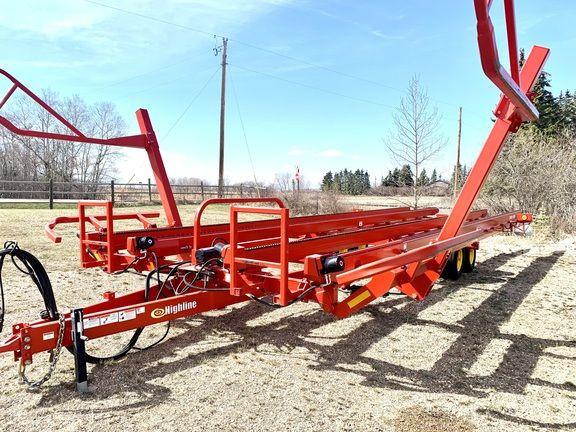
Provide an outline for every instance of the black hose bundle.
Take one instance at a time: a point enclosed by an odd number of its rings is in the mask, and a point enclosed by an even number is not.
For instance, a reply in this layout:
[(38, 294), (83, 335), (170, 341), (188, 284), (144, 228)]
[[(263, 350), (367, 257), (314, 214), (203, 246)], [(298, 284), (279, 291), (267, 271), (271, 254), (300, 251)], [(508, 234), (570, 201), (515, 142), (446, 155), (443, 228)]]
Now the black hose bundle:
[(2, 330), (6, 311), (5, 304), (4, 290), (2, 278), (2, 270), (6, 258), (9, 257), (14, 266), (21, 272), (29, 276), (32, 280), (39, 290), (44, 302), (45, 308), (40, 314), (43, 319), (57, 320), (59, 316), (52, 286), (46, 271), (40, 261), (30, 253), (20, 248), (16, 242), (12, 241), (4, 242), (3, 248), (0, 252), (0, 333)]
[[(18, 244), (12, 240), (4, 243), (3, 248), (0, 252), (0, 332), (2, 331), (6, 309), (3, 283), (2, 278), (2, 271), (5, 260), (8, 256), (15, 267), (21, 272), (30, 277), (39, 290), (44, 302), (45, 308), (40, 314), (42, 319), (59, 320), (59, 315), (52, 286), (46, 271), (40, 261), (30, 253), (19, 248)], [(86, 362), (94, 364), (101, 364), (108, 360), (117, 360), (123, 357), (131, 350), (145, 350), (157, 345), (166, 338), (170, 329), (170, 320), (165, 332), (156, 342), (144, 347), (135, 346), (144, 328), (137, 328), (126, 345), (113, 355), (101, 357), (86, 353)], [(151, 281), (157, 278), (158, 286), (158, 292), (155, 299), (160, 298), (167, 281), (173, 276), (180, 266), (190, 263), (188, 261), (184, 261), (171, 265), (158, 266), (156, 262), (156, 268), (148, 274), (146, 278), (145, 301), (150, 301)], [(170, 269), (164, 281), (160, 280), (160, 272)], [(74, 354), (73, 348), (68, 345), (67, 349)], [(205, 266), (203, 266), (199, 273), (203, 271)]]
[[(136, 346), (137, 343), (144, 329), (144, 327), (137, 328), (125, 346), (120, 349), (117, 353), (107, 356), (97, 356), (86, 353), (86, 362), (93, 364), (101, 364), (111, 360), (115, 361), (120, 359), (127, 355), (132, 350), (143, 351), (159, 344), (166, 338), (170, 330), (171, 322), (168, 321), (165, 332), (158, 340), (147, 346), (143, 347)], [(169, 269), (170, 265), (159, 266), (156, 259), (156, 268), (149, 273), (146, 278), (145, 295), (145, 302), (150, 300), (151, 283), (153, 279), (156, 279), (158, 283), (158, 292), (156, 299), (160, 298), (163, 289), (167, 281), (177, 270), (181, 266), (190, 262), (191, 261), (183, 261), (175, 264), (164, 281), (161, 281), (160, 276), (161, 271)]]

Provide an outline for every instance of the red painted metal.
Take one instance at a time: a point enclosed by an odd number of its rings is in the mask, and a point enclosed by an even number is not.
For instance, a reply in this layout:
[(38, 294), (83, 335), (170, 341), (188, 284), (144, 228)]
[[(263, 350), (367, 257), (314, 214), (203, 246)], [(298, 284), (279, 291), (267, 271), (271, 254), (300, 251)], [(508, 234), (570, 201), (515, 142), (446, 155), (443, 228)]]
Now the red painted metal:
[(164, 165), (160, 152), (157, 139), (150, 120), (147, 110), (143, 109), (139, 109), (136, 114), (142, 136), (146, 136), (146, 144), (145, 148), (147, 152), (150, 164), (153, 171), (157, 187), (166, 215), (169, 226), (182, 226), (182, 224), (176, 203)]
[[(549, 54), (548, 49), (536, 45), (519, 71), (513, 0), (504, 0), (510, 67), (509, 74), (500, 64), (489, 12), (492, 0), (474, 0), (478, 24), (478, 42), (483, 70), (503, 93), (496, 109), (497, 119), (450, 214), (440, 214), (437, 208), (410, 209), (406, 207), (386, 210), (360, 211), (318, 216), (292, 217), (279, 198), (239, 199), (213, 199), (204, 201), (197, 210), (193, 226), (182, 226), (151, 123), (146, 110), (136, 112), (142, 135), (105, 140), (86, 137), (6, 72), (0, 71), (14, 83), (0, 103), (1, 108), (17, 89), (21, 89), (54, 116), (74, 134), (66, 135), (22, 130), (0, 115), (0, 123), (16, 134), (146, 149), (169, 223), (169, 227), (156, 227), (148, 218), (158, 216), (152, 213), (115, 215), (110, 202), (80, 202), (78, 217), (57, 218), (46, 227), (47, 236), (57, 243), (62, 239), (54, 230), (60, 223), (78, 223), (82, 267), (100, 267), (111, 273), (130, 267), (140, 272), (158, 268), (165, 274), (166, 283), (150, 287), (148, 295), (143, 290), (119, 296), (106, 292), (105, 301), (84, 308), (85, 335), (91, 340), (108, 335), (224, 307), (253, 298), (271, 297), (274, 305), (287, 306), (298, 300), (317, 302), (326, 312), (341, 318), (349, 316), (395, 287), (411, 298), (422, 301), (440, 276), (449, 254), (467, 247), (477, 249), (479, 240), (496, 233), (525, 227), (532, 219), (530, 214), (516, 213), (488, 216), (486, 210), (470, 211), (508, 135), (517, 131), (522, 122), (538, 119), (538, 113), (531, 101), (531, 90)], [(32, 361), (32, 354), (55, 348), (55, 339), (44, 335), (58, 332), (58, 322), (40, 320), (29, 324), (21, 323), (13, 327), (13, 336), (0, 344), (0, 352), (12, 352), (22, 364)], [(202, 226), (202, 215), (209, 205), (230, 204), (230, 223)], [(128, 219), (141, 221), (143, 229), (115, 231), (115, 221)], [(67, 313), (64, 345), (71, 345), (70, 317)], [(139, 250), (140, 237), (150, 237), (155, 241), (145, 250)], [(269, 219), (239, 222), (240, 213)], [(338, 294), (341, 289), (349, 289), (349, 294), (340, 300)], [(245, 207), (236, 204), (266, 204), (275, 206)]]
[[(483, 70), (490, 79), (502, 92), (507, 99), (515, 108), (521, 121), (534, 121), (538, 119), (538, 111), (532, 103), (525, 91), (522, 91), (518, 84), (502, 66), (499, 59), (494, 31), (489, 12), (491, 2), (486, 2), (486, 0), (474, 0), (477, 22), (478, 42)], [(512, 0), (505, 0), (505, 8), (509, 46), (512, 53), (510, 56), (511, 60), (517, 58), (517, 54), (514, 19), (514, 9), (512, 4)], [(516, 70), (517, 66), (513, 66), (512, 71)], [(512, 72), (514, 76), (517, 72)]]
[(26, 130), (19, 128), (5, 117), (0, 115), (0, 124), (16, 135), (66, 141), (87, 143), (132, 148), (146, 149), (155, 178), (161, 200), (168, 222), (168, 226), (178, 226), (182, 225), (174, 197), (159, 149), (157, 140), (146, 109), (140, 109), (135, 113), (142, 133), (138, 135), (106, 139), (87, 137), (50, 106), (6, 71), (0, 69), (0, 73), (14, 84), (0, 102), (0, 108), (7, 102), (18, 88), (69, 130), (73, 134), (66, 134), (32, 130)]
[[(56, 226), (63, 224), (75, 223), (79, 223), (79, 216), (61, 216), (56, 218), (45, 226), (45, 234), (53, 243), (60, 243), (62, 240), (62, 236), (55, 231)], [(114, 220), (128, 220), (132, 219), (137, 220), (142, 223), (143, 227), (147, 229), (156, 227), (156, 224), (150, 221), (149, 218), (156, 218), (161, 215), (157, 212), (144, 212), (146, 213), (124, 214), (114, 214)], [(90, 221), (96, 228), (103, 228), (98, 222), (107, 220), (105, 215), (97, 215), (91, 217)]]
[(202, 227), (201, 222), (202, 216), (207, 207), (211, 205), (221, 204), (246, 203), (256, 204), (260, 203), (277, 204), (281, 208), (285, 208), (285, 206), (281, 199), (273, 197), (269, 198), (213, 198), (205, 200), (201, 203), (195, 213), (194, 230), (194, 249), (198, 249), (200, 247), (207, 246), (204, 244), (199, 244), (201, 228)]

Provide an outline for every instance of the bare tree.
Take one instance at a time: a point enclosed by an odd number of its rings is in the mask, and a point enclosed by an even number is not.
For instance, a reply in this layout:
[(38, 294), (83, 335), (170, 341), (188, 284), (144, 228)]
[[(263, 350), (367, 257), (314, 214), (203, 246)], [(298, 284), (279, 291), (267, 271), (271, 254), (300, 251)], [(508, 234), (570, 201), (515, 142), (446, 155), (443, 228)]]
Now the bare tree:
[[(35, 180), (52, 179), (65, 182), (80, 181), (83, 185), (100, 182), (111, 176), (115, 169), (114, 163), (120, 154), (112, 147), (20, 136), (12, 134), (0, 127), (0, 179), (19, 180)], [(53, 92), (45, 90), (41, 97), (86, 135), (101, 138), (110, 138), (125, 134), (125, 123), (111, 103), (100, 103), (89, 106), (78, 96), (63, 99)], [(11, 100), (10, 106), (2, 113), (20, 128), (69, 134), (69, 130), (46, 111), (23, 94)]]
[(499, 212), (518, 210), (526, 211), (538, 214), (538, 220), (541, 214), (550, 218), (550, 231), (576, 232), (576, 204), (574, 200), (576, 193), (576, 136), (568, 131), (552, 135), (525, 128), (508, 140), (501, 155), (497, 160), (488, 178), (482, 194), (482, 200), (492, 211)]
[(446, 145), (447, 139), (440, 133), (439, 124), (441, 117), (438, 112), (437, 108), (430, 106), (429, 100), (426, 89), (421, 86), (417, 77), (412, 77), (408, 85), (407, 94), (402, 100), (393, 117), (393, 129), (384, 142), (391, 156), (401, 165), (409, 165), (414, 175), (412, 187), (414, 208), (416, 208), (424, 186), (419, 181), (421, 166), (434, 157)]
[(274, 188), (278, 190), (278, 192), (283, 193), (288, 193), (294, 190), (294, 176), (289, 173), (285, 172), (283, 173), (279, 173), (275, 174), (274, 184)]

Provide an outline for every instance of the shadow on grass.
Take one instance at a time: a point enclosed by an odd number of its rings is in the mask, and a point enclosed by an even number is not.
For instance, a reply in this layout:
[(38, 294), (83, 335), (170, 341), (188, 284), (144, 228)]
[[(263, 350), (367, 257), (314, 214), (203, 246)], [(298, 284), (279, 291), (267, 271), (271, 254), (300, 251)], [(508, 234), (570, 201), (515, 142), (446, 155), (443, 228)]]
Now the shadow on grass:
[[(149, 384), (152, 380), (191, 369), (212, 359), (223, 358), (252, 350), (267, 354), (297, 357), (291, 350), (305, 351), (313, 355), (312, 370), (339, 371), (356, 374), (363, 377), (362, 385), (390, 389), (437, 393), (453, 393), (481, 398), (486, 396), (487, 390), (518, 394), (522, 394), (528, 385), (548, 386), (564, 390), (575, 391), (571, 383), (555, 384), (531, 378), (536, 363), (546, 348), (560, 345), (576, 347), (575, 342), (564, 342), (500, 333), (500, 326), (507, 322), (533, 288), (547, 273), (564, 253), (558, 252), (546, 257), (536, 258), (515, 276), (498, 269), (514, 257), (524, 254), (527, 250), (520, 250), (510, 254), (500, 254), (482, 262), (480, 272), (465, 276), (456, 282), (446, 283), (437, 288), (422, 302), (415, 302), (404, 297), (393, 297), (365, 309), (373, 318), (350, 331), (345, 337), (337, 339), (332, 345), (324, 346), (305, 339), (314, 330), (335, 320), (318, 309), (299, 310), (277, 321), (254, 326), (247, 323), (271, 312), (264, 306), (252, 302), (225, 312), (218, 316), (199, 316), (202, 325), (191, 327), (187, 320), (177, 320), (173, 324), (176, 328), (185, 329), (183, 333), (173, 337), (153, 349), (132, 354), (120, 362), (96, 366), (92, 369), (90, 378), (94, 383), (106, 382), (111, 373), (122, 375), (122, 382), (131, 384), (120, 388), (113, 382), (98, 387), (95, 393), (80, 396), (87, 400), (100, 400), (128, 392), (137, 393), (141, 401), (112, 408), (86, 408), (86, 412), (107, 412), (114, 409), (139, 410), (162, 403), (170, 399), (172, 392), (170, 388), (157, 384)], [(365, 351), (405, 323), (416, 325), (433, 325), (457, 335), (455, 340), (430, 370), (416, 370), (364, 356)], [(427, 321), (418, 317), (421, 312), (445, 299), (468, 283), (477, 285), (500, 283), (499, 288), (487, 290), (490, 294), (484, 301), (456, 325)], [(500, 366), (490, 376), (471, 376), (466, 373), (493, 339), (505, 339), (511, 343)], [(234, 334), (238, 338), (227, 344), (169, 362), (162, 362), (184, 348), (221, 333)], [(45, 389), (40, 405), (57, 405), (75, 396), (73, 386), (64, 389), (56, 386)], [(553, 428), (557, 425), (524, 420), (492, 411), (481, 412), (516, 423)], [(369, 370), (350, 370), (345, 364), (361, 363), (370, 365)], [(560, 425), (565, 428), (576, 427), (575, 423)], [(262, 350), (262, 344), (273, 348), (267, 352)], [(405, 307), (393, 309), (405, 303)]]

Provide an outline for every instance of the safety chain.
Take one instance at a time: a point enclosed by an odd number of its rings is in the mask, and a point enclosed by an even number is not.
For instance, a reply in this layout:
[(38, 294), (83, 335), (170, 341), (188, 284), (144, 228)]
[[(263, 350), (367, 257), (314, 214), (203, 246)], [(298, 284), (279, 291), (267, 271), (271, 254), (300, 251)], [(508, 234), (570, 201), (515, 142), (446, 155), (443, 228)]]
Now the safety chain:
[(60, 356), (61, 352), (65, 328), (65, 319), (63, 314), (59, 314), (59, 332), (56, 347), (51, 351), (50, 358), (50, 362), (47, 373), (42, 378), (37, 381), (30, 381), (25, 374), (26, 365), (21, 363), (20, 362), (19, 373), (21, 383), (26, 384), (29, 390), (38, 390), (45, 382), (49, 380), (55, 368)]

